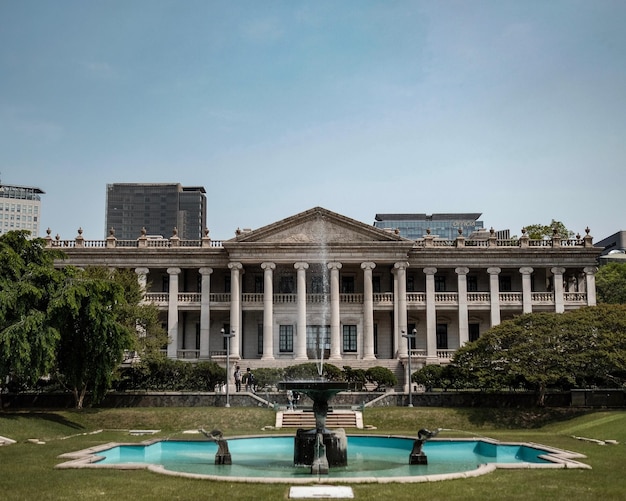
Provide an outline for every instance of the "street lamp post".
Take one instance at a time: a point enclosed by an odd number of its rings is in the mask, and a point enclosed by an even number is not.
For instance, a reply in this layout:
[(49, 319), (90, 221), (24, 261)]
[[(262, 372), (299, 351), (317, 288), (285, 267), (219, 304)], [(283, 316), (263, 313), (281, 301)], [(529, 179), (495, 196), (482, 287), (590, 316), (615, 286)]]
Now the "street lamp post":
[(230, 362), (230, 341), (233, 336), (234, 338), (234, 329), (228, 333), (222, 327), (221, 332), (222, 336), (225, 338), (226, 342), (226, 402), (225, 407), (230, 407), (229, 392), (229, 384)]
[(408, 367), (408, 376), (409, 402), (408, 407), (413, 407), (412, 398), (412, 392), (411, 369), (411, 339), (415, 339), (417, 335), (416, 329), (413, 329), (412, 334), (405, 333), (405, 330), (402, 331), (402, 337), (406, 338), (407, 340)]

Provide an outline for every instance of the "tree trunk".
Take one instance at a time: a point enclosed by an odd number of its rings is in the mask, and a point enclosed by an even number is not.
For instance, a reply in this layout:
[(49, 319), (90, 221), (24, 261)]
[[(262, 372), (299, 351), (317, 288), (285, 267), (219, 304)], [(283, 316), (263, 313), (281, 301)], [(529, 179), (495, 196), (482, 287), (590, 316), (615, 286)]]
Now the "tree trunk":
[(539, 384), (538, 393), (538, 400), (537, 402), (538, 406), (543, 407), (545, 406), (546, 386), (543, 382)]
[(86, 392), (86, 386), (83, 386), (80, 390), (80, 391), (75, 387), (73, 391), (75, 400), (75, 408), (81, 410), (83, 407), (84, 399)]

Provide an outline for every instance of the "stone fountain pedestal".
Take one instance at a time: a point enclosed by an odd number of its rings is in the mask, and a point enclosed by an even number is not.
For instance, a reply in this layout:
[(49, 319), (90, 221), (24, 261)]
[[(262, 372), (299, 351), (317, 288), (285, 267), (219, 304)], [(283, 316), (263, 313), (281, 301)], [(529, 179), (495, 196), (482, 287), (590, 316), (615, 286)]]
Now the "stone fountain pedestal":
[(313, 401), (313, 410), (316, 422), (316, 428), (312, 430), (297, 429), (294, 445), (294, 466), (311, 466), (311, 474), (328, 474), (329, 467), (347, 466), (347, 437), (344, 429), (330, 430), (325, 427), (328, 410), (328, 402), (333, 396), (342, 391), (349, 390), (351, 386), (349, 382), (334, 382), (322, 379), (318, 380), (298, 381), (286, 381), (279, 383), (279, 389), (296, 391), (308, 395)]

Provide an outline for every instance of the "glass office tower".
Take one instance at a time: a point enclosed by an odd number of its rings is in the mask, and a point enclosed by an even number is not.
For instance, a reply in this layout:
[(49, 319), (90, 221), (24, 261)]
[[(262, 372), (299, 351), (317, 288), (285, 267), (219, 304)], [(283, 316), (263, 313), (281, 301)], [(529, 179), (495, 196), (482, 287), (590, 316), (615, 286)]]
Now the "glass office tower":
[(32, 238), (39, 237), (41, 209), (41, 195), (46, 193), (38, 188), (34, 187), (18, 186), (14, 185), (0, 184), (0, 234), (15, 230), (29, 230)]
[(112, 227), (115, 231), (115, 237), (121, 240), (136, 240), (141, 234), (142, 228), (146, 229), (148, 235), (156, 237), (170, 238), (175, 227), (178, 231), (178, 235), (181, 239), (192, 240), (201, 239), (206, 225), (206, 190), (202, 187), (184, 187), (179, 184), (161, 184), (117, 183), (107, 185), (106, 206), (106, 220), (105, 237)]
[(400, 235), (406, 238), (414, 240), (421, 239), (430, 229), (430, 234), (439, 238), (454, 240), (459, 234), (459, 229), (462, 230), (462, 235), (468, 238), (473, 232), (483, 230), (483, 222), (478, 220), (482, 214), (480, 213), (445, 213), (428, 215), (420, 213), (413, 214), (376, 214), (375, 219), (374, 226), (378, 228), (392, 230), (398, 230)]

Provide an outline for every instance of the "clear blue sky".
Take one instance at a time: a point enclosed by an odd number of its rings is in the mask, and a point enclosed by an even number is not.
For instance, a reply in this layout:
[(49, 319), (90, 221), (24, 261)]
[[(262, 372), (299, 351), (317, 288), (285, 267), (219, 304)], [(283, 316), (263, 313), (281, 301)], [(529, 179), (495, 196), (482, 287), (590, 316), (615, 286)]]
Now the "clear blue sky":
[(208, 224), (213, 239), (231, 238), (236, 228), (257, 228), (319, 205), (371, 225), (376, 213), (432, 212), (482, 212), (485, 226), (519, 233), (523, 225), (561, 220), (571, 230), (582, 233), (588, 225), (596, 241), (626, 227), (626, 3), (622, 0), (273, 0), (0, 0), (0, 178), (4, 183), (37, 186), (44, 190), (42, 228), (72, 239), (80, 226), (89, 240), (105, 237), (105, 184), (120, 182), (174, 182), (207, 188)]

